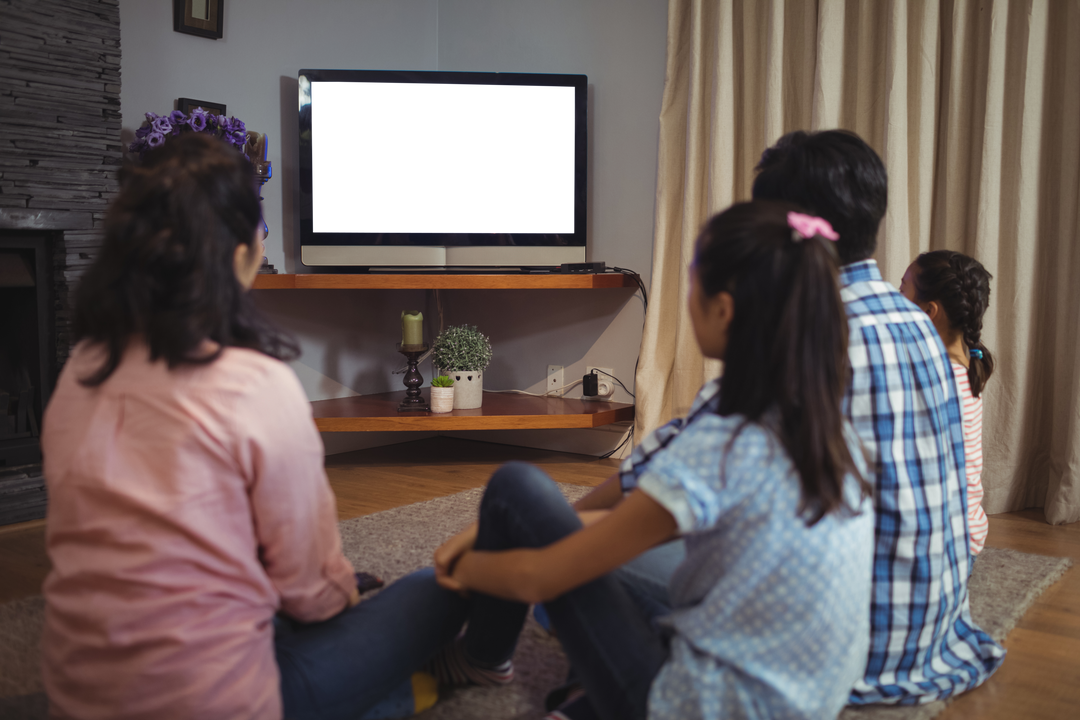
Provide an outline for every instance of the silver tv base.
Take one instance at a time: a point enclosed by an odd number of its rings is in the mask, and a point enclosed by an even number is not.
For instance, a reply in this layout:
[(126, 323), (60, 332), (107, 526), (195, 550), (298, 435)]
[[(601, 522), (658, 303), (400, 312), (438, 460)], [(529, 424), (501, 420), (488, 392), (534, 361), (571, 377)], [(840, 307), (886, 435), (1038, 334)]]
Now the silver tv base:
[(313, 267), (377, 267), (384, 266), (408, 268), (455, 267), (509, 267), (552, 266), (585, 261), (585, 247), (551, 246), (542, 247), (526, 246), (425, 247), (393, 246), (312, 246), (302, 246), (301, 257), (303, 265)]

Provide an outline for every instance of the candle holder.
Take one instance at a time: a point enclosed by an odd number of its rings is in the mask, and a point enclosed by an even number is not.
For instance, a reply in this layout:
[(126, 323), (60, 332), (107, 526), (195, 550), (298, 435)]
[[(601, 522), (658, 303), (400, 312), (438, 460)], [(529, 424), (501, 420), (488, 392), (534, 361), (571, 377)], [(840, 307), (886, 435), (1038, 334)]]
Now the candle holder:
[(424, 380), (417, 368), (420, 357), (429, 349), (426, 344), (412, 345), (405, 345), (398, 343), (397, 350), (407, 358), (408, 369), (404, 377), (403, 382), (407, 389), (406, 396), (399, 405), (398, 412), (421, 411), (430, 412), (430, 405), (422, 396), (420, 388)]

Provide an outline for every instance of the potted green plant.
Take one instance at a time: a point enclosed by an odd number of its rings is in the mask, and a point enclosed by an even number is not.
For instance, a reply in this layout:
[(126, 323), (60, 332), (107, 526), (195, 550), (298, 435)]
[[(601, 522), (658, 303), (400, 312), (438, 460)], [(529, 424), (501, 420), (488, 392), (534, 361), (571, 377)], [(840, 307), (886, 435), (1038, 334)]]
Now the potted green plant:
[(450, 376), (454, 382), (454, 409), (469, 409), (482, 407), (482, 386), (483, 372), (490, 362), (492, 351), (489, 339), (474, 326), (462, 325), (449, 327), (436, 338), (433, 345), (433, 362), (439, 373)]
[(431, 412), (436, 413), (443, 413), (450, 412), (454, 407), (454, 383), (453, 379), (446, 375), (439, 375), (431, 380), (430, 397), (430, 402)]

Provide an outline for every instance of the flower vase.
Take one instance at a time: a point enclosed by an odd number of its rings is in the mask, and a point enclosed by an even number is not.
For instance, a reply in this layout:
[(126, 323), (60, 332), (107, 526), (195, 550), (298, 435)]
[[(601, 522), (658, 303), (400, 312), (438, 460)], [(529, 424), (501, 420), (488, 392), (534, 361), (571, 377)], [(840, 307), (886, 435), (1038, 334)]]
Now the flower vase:
[(452, 411), (454, 408), (455, 388), (453, 386), (447, 387), (438, 387), (432, 386), (430, 389), (430, 404), (432, 413), (446, 413)]
[(482, 371), (440, 371), (454, 379), (454, 395), (453, 406), (454, 410), (480, 408), (482, 404)]

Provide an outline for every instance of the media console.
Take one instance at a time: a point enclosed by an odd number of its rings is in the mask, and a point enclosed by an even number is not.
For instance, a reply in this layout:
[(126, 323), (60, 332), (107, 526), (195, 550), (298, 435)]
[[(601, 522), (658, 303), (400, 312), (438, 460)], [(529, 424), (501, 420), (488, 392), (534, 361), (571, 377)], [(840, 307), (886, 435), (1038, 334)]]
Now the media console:
[[(606, 402), (585, 402), (579, 399), (537, 397), (486, 392), (481, 408), (438, 414), (419, 412), (398, 413), (397, 408), (404, 390), (393, 392), (317, 401), (311, 403), (318, 430), (325, 432), (405, 431), (589, 428), (635, 419), (633, 404)], [(261, 291), (337, 289), (442, 289), (451, 290), (564, 289), (637, 289), (637, 276), (619, 273), (587, 274), (418, 274), (266, 274), (257, 276), (253, 289)]]

